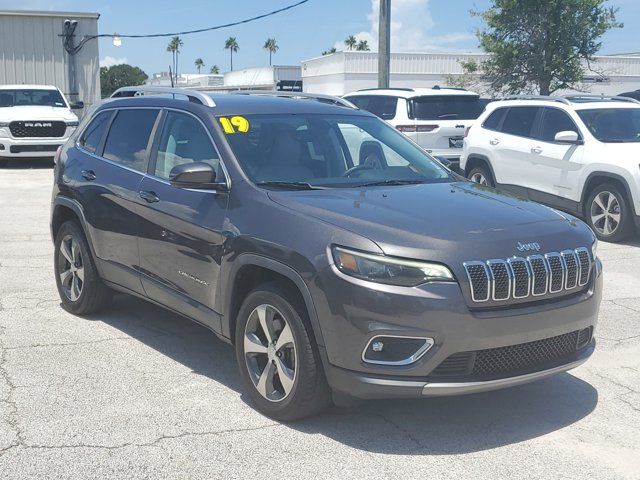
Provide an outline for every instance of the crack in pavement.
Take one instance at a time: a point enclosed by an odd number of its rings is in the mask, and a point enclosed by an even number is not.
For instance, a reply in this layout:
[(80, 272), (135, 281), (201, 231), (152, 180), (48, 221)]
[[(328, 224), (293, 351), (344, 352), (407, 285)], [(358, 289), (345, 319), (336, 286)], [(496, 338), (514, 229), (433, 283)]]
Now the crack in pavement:
[(129, 336), (123, 337), (113, 337), (104, 339), (88, 341), (83, 341), (64, 343), (51, 343), (27, 345), (11, 347), (6, 347), (5, 350), (21, 350), (34, 348), (53, 347), (76, 346), (102, 343), (114, 341), (125, 341), (134, 340), (136, 341), (144, 339), (150, 339), (169, 336), (168, 334), (160, 334), (156, 335), (150, 335), (134, 337)]
[(3, 341), (0, 337), (0, 378), (7, 384), (8, 388), (7, 397), (3, 401), (9, 405), (9, 412), (7, 418), (7, 422), (14, 431), (16, 439), (11, 445), (12, 446), (24, 445), (24, 440), (23, 435), (19, 425), (18, 410), (16, 402), (14, 397), (16, 388), (6, 368), (6, 349)]

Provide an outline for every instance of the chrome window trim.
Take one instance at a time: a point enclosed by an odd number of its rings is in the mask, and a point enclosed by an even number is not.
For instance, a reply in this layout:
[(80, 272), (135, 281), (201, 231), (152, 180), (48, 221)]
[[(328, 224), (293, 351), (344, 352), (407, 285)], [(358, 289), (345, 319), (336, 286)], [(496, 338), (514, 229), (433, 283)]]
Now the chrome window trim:
[[(430, 337), (410, 336), (387, 334), (379, 334), (372, 337), (367, 343), (361, 354), (361, 358), (364, 363), (380, 365), (395, 366), (404, 366), (412, 364), (418, 361), (428, 350), (432, 348), (435, 343), (434, 339)], [(413, 354), (405, 359), (397, 361), (392, 361), (370, 360), (365, 358), (365, 354), (373, 341), (377, 338), (384, 338), (382, 337), (419, 340), (423, 340), (424, 344)]]
[[(489, 270), (485, 262), (477, 261), (470, 261), (462, 263), (464, 268), (469, 282), (471, 295), (472, 300), (477, 303), (485, 302), (489, 300), (490, 298), (492, 286), (492, 275)], [(468, 267), (478, 265), (483, 267), (487, 281), (487, 294), (486, 298), (482, 299), (477, 299), (474, 294), (473, 283)]]
[[(563, 257), (560, 253), (556, 252), (549, 252), (544, 255), (547, 265), (548, 263), (549, 269), (548, 292), (551, 293), (557, 293), (561, 291), (565, 288), (565, 283), (568, 276), (568, 271), (566, 263)], [(560, 287), (555, 290), (552, 289), (555, 277), (554, 276), (553, 270), (549, 261), (550, 258), (558, 258), (560, 262), (561, 268), (561, 278)]]
[[(503, 301), (507, 300), (511, 298), (513, 278), (514, 278), (512, 274), (507, 261), (500, 259), (489, 259), (486, 263), (491, 274), (491, 299), (494, 301)], [(496, 281), (492, 266), (494, 265), (503, 265), (505, 269), (508, 278), (507, 287), (507, 292), (506, 297), (502, 298), (496, 298)]]
[[(511, 270), (513, 277), (513, 299), (521, 299), (530, 296), (533, 273), (530, 265), (528, 261), (524, 257), (520, 257), (514, 256), (506, 260)], [(523, 262), (527, 271), (527, 293), (523, 296), (516, 296), (516, 276), (515, 271), (512, 264), (514, 262)]]

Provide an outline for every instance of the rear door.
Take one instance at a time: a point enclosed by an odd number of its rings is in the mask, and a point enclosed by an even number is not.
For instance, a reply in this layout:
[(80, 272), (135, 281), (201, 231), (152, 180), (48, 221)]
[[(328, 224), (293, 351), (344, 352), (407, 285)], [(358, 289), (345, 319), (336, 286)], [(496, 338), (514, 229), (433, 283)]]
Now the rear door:
[(578, 127), (568, 114), (561, 109), (554, 107), (544, 107), (540, 116), (540, 124), (536, 135), (537, 139), (529, 157), (530, 161), (529, 175), (527, 175), (531, 198), (537, 201), (548, 203), (561, 207), (566, 207), (567, 203), (562, 201), (580, 197), (580, 192), (576, 192), (579, 174), (583, 166), (582, 161), (585, 147), (581, 145), (568, 145), (555, 142), (555, 136), (558, 132), (571, 131), (578, 133), (579, 139), (583, 139), (583, 135)]
[(65, 174), (73, 177), (89, 228), (94, 250), (106, 279), (142, 294), (142, 288), (138, 273), (139, 257), (137, 231), (147, 222), (140, 214), (138, 206), (138, 188), (146, 171), (151, 135), (157, 120), (159, 109), (126, 108), (115, 111), (111, 110), (99, 113), (79, 138), (78, 148), (82, 157), (80, 162), (71, 162)]
[(209, 162), (216, 170), (216, 181), (224, 184), (226, 179), (216, 147), (202, 122), (194, 114), (173, 110), (167, 110), (157, 136), (148, 174), (142, 181), (139, 189), (142, 200), (142, 214), (147, 221), (139, 232), (142, 281), (146, 294), (152, 299), (208, 324), (219, 332), (219, 316), (209, 314), (214, 309), (224, 238), (222, 231), (226, 213), (228, 196), (226, 191), (185, 189), (172, 186), (169, 181), (170, 170), (177, 165), (194, 162)]
[(409, 117), (416, 122), (416, 142), (424, 148), (436, 155), (459, 157), (461, 153), (465, 128), (472, 125), (482, 112), (485, 104), (481, 102), (478, 95), (429, 95), (425, 96), (414, 97), (409, 100)]
[(537, 142), (534, 138), (538, 117), (541, 111), (541, 107), (529, 106), (511, 106), (503, 119), (500, 138), (495, 138), (493, 148), (494, 154), (493, 163), (497, 183), (521, 187), (514, 189), (519, 192), (524, 188), (529, 188), (531, 183), (530, 178), (532, 174), (530, 157)]

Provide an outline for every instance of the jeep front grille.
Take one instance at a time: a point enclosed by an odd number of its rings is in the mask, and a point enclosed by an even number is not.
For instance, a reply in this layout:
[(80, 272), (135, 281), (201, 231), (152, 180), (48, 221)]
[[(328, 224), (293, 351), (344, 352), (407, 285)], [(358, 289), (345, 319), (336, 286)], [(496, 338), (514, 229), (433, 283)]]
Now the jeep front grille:
[(507, 260), (493, 259), (486, 261), (475, 261), (465, 262), (464, 266), (469, 282), (471, 297), (474, 302), (479, 303), (489, 301), (501, 302), (513, 299), (520, 299), (558, 293), (564, 291), (569, 293), (579, 287), (585, 286), (589, 280), (592, 263), (592, 259), (588, 249), (583, 246), (574, 250), (565, 250), (561, 252), (551, 252), (544, 255), (537, 254), (526, 257), (512, 257)]
[(62, 121), (37, 121), (14, 121), (9, 124), (9, 129), (13, 138), (54, 138), (63, 137), (66, 131), (67, 124)]

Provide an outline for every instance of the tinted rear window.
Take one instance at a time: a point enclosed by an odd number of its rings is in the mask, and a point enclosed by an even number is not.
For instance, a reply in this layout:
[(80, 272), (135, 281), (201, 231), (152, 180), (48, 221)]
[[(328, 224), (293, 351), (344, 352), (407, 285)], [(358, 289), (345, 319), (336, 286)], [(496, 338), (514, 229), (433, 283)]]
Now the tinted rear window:
[(525, 137), (531, 137), (533, 126), (540, 107), (511, 107), (506, 116), (503, 123), (502, 132), (513, 135)]
[(410, 117), (414, 119), (423, 120), (465, 120), (476, 119), (482, 113), (487, 102), (480, 100), (479, 96), (471, 95), (438, 95), (434, 96), (415, 97), (410, 100)]
[(79, 142), (84, 149), (92, 153), (95, 153), (102, 139), (109, 122), (107, 121), (111, 118), (112, 112), (108, 111), (109, 112), (103, 112), (97, 115), (90, 123), (84, 131)]
[(397, 105), (397, 97), (385, 96), (373, 96), (362, 96), (350, 97), (346, 99), (354, 103), (359, 108), (370, 112), (382, 119), (389, 120), (395, 117)]
[(145, 109), (128, 109), (119, 111), (110, 128), (105, 145), (103, 156), (108, 159), (133, 169), (140, 171), (146, 170), (147, 144), (159, 110)]

